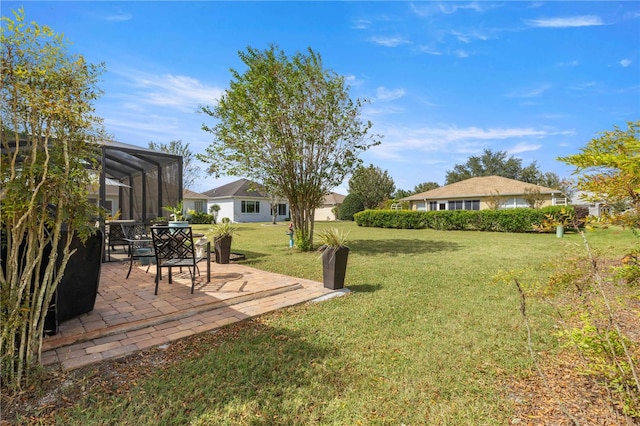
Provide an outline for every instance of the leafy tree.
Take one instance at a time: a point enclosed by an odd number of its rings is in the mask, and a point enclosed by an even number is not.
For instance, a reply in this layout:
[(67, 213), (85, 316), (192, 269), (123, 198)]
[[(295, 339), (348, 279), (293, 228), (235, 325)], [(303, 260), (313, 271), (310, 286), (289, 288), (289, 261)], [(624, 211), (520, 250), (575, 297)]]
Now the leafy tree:
[(465, 164), (456, 164), (452, 170), (446, 172), (446, 185), (475, 177), (495, 175), (518, 180), (529, 183), (538, 184), (538, 179), (541, 174), (537, 166), (535, 161), (527, 167), (522, 167), (522, 160), (512, 157), (507, 158), (507, 151), (500, 151), (494, 152), (486, 148), (481, 156), (473, 156), (469, 158)]
[(413, 194), (417, 194), (428, 191), (434, 189), (441, 187), (438, 183), (434, 182), (424, 182), (419, 184), (414, 187)]
[(559, 160), (576, 167), (574, 174), (578, 175), (576, 188), (594, 194), (593, 200), (604, 201), (610, 205), (621, 203), (625, 204), (632, 210), (622, 217), (627, 224), (635, 229), (640, 229), (640, 121), (630, 122), (626, 131), (614, 125), (614, 130), (602, 132), (600, 137), (592, 139), (585, 147), (581, 149), (581, 153), (559, 158)]
[(359, 154), (377, 143), (367, 133), (373, 124), (360, 120), (363, 101), (350, 99), (345, 79), (334, 72), (323, 68), (321, 57), (310, 48), (306, 54), (298, 52), (289, 58), (275, 46), (263, 51), (249, 47), (238, 55), (247, 67), (244, 74), (232, 69), (233, 81), (215, 107), (203, 106), (201, 111), (219, 121), (213, 128), (205, 124), (202, 129), (214, 135), (214, 141), (198, 159), (210, 164), (208, 172), (217, 176), (222, 172), (232, 175), (248, 177), (263, 184), (269, 193), (280, 194), (288, 199), (296, 232), (296, 246), (302, 249), (311, 249), (313, 245), (314, 210), (321, 205), (326, 195), (360, 164)]
[(397, 200), (400, 199), (407, 197), (413, 194), (411, 191), (402, 189), (397, 189), (393, 195), (393, 198)]
[(365, 208), (363, 203), (358, 194), (351, 193), (347, 195), (341, 204), (338, 211), (340, 221), (341, 220), (347, 220), (354, 221), (354, 214), (364, 210)]
[(150, 142), (148, 144), (149, 149), (150, 149), (176, 155), (182, 156), (183, 162), (183, 188), (191, 189), (200, 176), (200, 169), (196, 162), (196, 158), (189, 147), (189, 143), (183, 144), (182, 140), (169, 141), (169, 144)]
[(557, 174), (553, 172), (546, 172), (544, 173), (539, 173), (536, 179), (536, 184), (542, 186), (549, 188), (556, 189), (564, 189), (565, 186)]
[[(101, 94), (96, 85), (104, 66), (87, 64), (82, 56), (68, 54), (66, 40), (46, 26), (25, 22), (24, 10), (13, 11), (14, 19), (3, 17), (0, 36), (2, 48), (2, 67), (0, 121), (2, 132), (0, 163), (0, 231), (2, 242), (0, 269), (0, 322), (3, 328), (0, 337), (1, 380), (3, 385), (19, 387), (39, 362), (46, 313), (69, 259), (75, 253), (70, 248), (74, 234), (86, 237), (93, 230), (87, 226), (91, 217), (96, 217), (97, 209), (88, 199), (87, 188), (91, 182), (91, 174), (86, 166), (98, 155), (93, 142), (101, 135), (101, 120), (94, 116), (92, 102)], [(46, 246), (51, 247), (51, 255), (45, 256)]]
[(395, 189), (395, 185), (392, 178), (389, 175), (387, 171), (383, 171), (378, 167), (374, 167), (372, 164), (367, 167), (357, 167), (348, 183), (349, 187), (349, 193), (357, 194), (363, 203), (365, 209), (373, 209), (386, 199), (390, 198)]

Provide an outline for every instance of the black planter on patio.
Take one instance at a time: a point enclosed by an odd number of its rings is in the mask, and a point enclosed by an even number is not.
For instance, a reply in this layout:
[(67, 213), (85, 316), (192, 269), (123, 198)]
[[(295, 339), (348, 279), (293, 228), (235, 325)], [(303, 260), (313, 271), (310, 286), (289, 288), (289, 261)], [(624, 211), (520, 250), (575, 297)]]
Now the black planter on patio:
[(341, 247), (326, 247), (323, 252), (322, 256), (323, 262), (323, 287), (335, 290), (344, 288), (349, 248), (345, 246)]
[[(90, 236), (84, 244), (78, 236), (74, 236), (70, 249), (76, 251), (70, 258), (64, 271), (63, 277), (56, 290), (45, 319), (45, 334), (54, 335), (58, 333), (59, 324), (64, 321), (93, 310), (95, 305), (99, 285), (103, 247), (103, 233), (98, 230), (96, 234)], [(58, 255), (58, 259), (62, 258), (61, 249)], [(50, 246), (45, 249), (50, 253)], [(63, 235), (63, 239), (67, 237)]]
[(214, 239), (214, 243), (215, 259), (216, 263), (221, 264), (228, 264), (230, 259), (232, 238), (231, 236), (224, 236), (222, 237), (218, 237)]

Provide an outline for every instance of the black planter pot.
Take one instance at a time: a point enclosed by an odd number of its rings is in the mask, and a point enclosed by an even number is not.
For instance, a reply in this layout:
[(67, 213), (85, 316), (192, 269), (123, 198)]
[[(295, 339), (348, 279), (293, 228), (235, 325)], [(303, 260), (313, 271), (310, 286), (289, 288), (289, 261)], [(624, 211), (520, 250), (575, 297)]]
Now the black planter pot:
[(215, 257), (216, 263), (223, 264), (228, 264), (230, 260), (232, 236), (224, 236), (226, 237), (214, 238), (214, 245)]
[(335, 290), (344, 288), (344, 285), (349, 249), (348, 247), (341, 247), (337, 248), (327, 247), (324, 251), (322, 256), (323, 262), (323, 283), (325, 288), (333, 289)]

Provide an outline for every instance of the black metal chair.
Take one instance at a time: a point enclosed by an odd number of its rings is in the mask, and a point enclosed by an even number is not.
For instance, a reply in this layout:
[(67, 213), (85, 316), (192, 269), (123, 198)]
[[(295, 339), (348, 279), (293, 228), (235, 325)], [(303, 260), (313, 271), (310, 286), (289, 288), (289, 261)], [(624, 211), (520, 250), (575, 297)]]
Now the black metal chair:
[(210, 242), (206, 242), (206, 249), (198, 248), (194, 242), (191, 226), (182, 228), (163, 226), (155, 226), (150, 228), (152, 237), (156, 261), (157, 271), (155, 281), (155, 290), (154, 295), (158, 293), (159, 282), (162, 278), (162, 268), (168, 268), (169, 284), (172, 284), (172, 268), (177, 267), (188, 267), (192, 282), (191, 289), (191, 293), (194, 294), (195, 278), (197, 267), (197, 263), (203, 260), (207, 260), (207, 282), (210, 282)]
[(148, 266), (146, 272), (148, 272), (152, 262), (152, 260), (155, 261), (155, 255), (152, 237), (148, 234), (145, 225), (142, 223), (135, 223), (133, 224), (122, 224), (122, 231), (128, 244), (130, 263), (129, 269), (126, 278), (129, 278), (134, 261), (139, 261), (142, 263), (146, 261)]
[(108, 261), (111, 262), (111, 250), (115, 251), (115, 246), (119, 245), (125, 247), (129, 245), (125, 240), (125, 235), (123, 231), (122, 223), (111, 222), (106, 224), (106, 235), (107, 253)]

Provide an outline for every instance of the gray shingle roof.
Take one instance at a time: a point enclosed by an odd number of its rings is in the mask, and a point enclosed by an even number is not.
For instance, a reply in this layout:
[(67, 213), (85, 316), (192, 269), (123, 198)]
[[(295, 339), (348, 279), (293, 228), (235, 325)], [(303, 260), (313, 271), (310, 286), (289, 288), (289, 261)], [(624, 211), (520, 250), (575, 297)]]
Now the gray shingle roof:
[(232, 182), (210, 190), (203, 193), (205, 195), (212, 198), (241, 197), (255, 197), (264, 198), (269, 196), (265, 193), (255, 189), (260, 187), (261, 185), (243, 178)]

